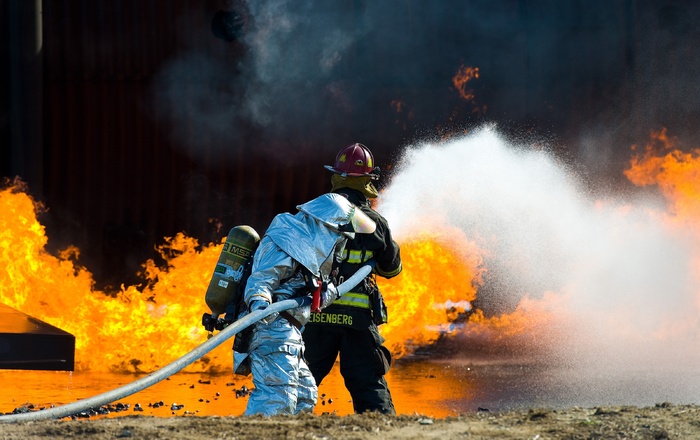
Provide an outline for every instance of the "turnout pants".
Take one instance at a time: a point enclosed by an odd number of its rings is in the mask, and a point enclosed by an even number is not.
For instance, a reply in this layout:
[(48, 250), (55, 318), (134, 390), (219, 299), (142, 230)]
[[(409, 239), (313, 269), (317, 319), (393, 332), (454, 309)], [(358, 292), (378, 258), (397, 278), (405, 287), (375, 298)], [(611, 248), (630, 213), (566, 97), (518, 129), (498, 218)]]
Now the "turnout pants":
[(354, 410), (357, 413), (376, 411), (387, 414), (395, 414), (395, 410), (387, 383), (384, 376), (388, 371), (391, 361), (389, 351), (381, 345), (383, 341), (376, 326), (372, 325), (365, 329), (356, 329), (346, 326), (314, 324), (308, 323), (304, 329), (303, 336), (305, 343), (305, 357), (315, 381), (318, 385), (331, 370), (339, 354), (340, 356), (340, 371), (347, 389), (352, 397)]

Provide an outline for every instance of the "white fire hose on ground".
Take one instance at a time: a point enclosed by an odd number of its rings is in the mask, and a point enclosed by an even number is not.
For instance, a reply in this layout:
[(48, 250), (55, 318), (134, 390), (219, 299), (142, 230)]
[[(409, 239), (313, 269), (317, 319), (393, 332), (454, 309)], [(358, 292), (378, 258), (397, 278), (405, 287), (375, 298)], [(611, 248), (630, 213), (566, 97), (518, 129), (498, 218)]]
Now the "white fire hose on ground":
[[(260, 320), (272, 314), (309, 304), (311, 299), (307, 296), (273, 303), (265, 309), (255, 311), (236, 321), (208, 340), (185, 355), (162, 368), (145, 377), (110, 391), (82, 400), (57, 407), (24, 413), (0, 415), (0, 422), (11, 422), (32, 421), (50, 419), (57, 419), (77, 414), (118, 400), (133, 394), (153, 385), (178, 372), (220, 345), (231, 337)], [(374, 264), (367, 264), (359, 269), (354, 275), (337, 287), (340, 295), (347, 293), (371, 272)]]

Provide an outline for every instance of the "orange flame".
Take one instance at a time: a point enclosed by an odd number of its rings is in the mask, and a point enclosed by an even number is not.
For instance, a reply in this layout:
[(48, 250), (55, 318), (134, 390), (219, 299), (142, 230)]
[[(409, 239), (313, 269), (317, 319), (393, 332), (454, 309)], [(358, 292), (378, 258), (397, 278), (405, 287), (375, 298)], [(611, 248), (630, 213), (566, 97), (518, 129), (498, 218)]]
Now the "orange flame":
[(414, 113), (408, 106), (405, 102), (399, 99), (395, 99), (390, 101), (390, 106), (396, 115), (395, 123), (405, 130), (409, 121), (411, 121), (414, 117)]
[[(652, 133), (650, 142), (646, 146), (641, 154), (636, 154), (631, 158), (629, 167), (624, 171), (625, 176), (634, 184), (638, 186), (657, 185), (668, 202), (669, 208), (663, 215), (667, 227), (677, 230), (689, 230), (700, 236), (700, 149), (692, 149), (686, 152), (676, 148), (676, 141), (668, 136), (666, 129)], [(545, 351), (555, 347), (556, 343), (547, 343), (559, 337), (559, 332), (573, 332), (565, 327), (576, 317), (567, 315), (571, 312), (566, 305), (566, 292), (545, 292), (542, 299), (523, 298), (514, 312), (501, 316), (487, 318), (478, 310), (470, 316), (468, 324), (460, 335), (469, 338), (471, 344), (483, 340), (486, 344), (496, 345), (502, 349), (525, 347), (529, 350), (539, 348)], [(675, 322), (669, 327), (662, 330), (657, 336), (668, 337), (683, 331), (684, 322)], [(700, 274), (700, 255), (696, 253), (694, 263), (696, 274)], [(697, 303), (700, 308), (700, 290), (697, 295)], [(633, 145), (632, 150), (636, 151), (637, 147)], [(621, 207), (623, 211), (629, 207)]]
[[(182, 234), (169, 238), (158, 249), (168, 265), (160, 268), (151, 259), (142, 266), (145, 287), (123, 286), (115, 296), (96, 290), (91, 273), (74, 262), (80, 256), (77, 249), (69, 248), (54, 256), (45, 251), (47, 240), (44, 228), (37, 219), (38, 204), (18, 184), (0, 191), (0, 227), (2, 231), (2, 262), (7, 267), (6, 274), (0, 274), (0, 302), (69, 332), (76, 337), (76, 370), (153, 371), (180, 357), (206, 340), (206, 333), (201, 323), (201, 315), (208, 310), (204, 301), (204, 295), (223, 242), (200, 247), (195, 239)], [(396, 279), (379, 281), (390, 310), (390, 322), (381, 328), (396, 355), (408, 353), (414, 347), (434, 341), (440, 335), (437, 326), (447, 323), (475, 297), (480, 275), (478, 249), (458, 234), (442, 229), (432, 234), (417, 234), (415, 239), (402, 245), (405, 271)], [(230, 344), (223, 345), (190, 367), (186, 371), (225, 371), (231, 368)], [(456, 306), (446, 305), (447, 301), (455, 302)]]
[(434, 342), (440, 334), (439, 324), (449, 324), (459, 312), (466, 312), (469, 307), (468, 303), (475, 299), (477, 288), (481, 280), (482, 272), (480, 253), (476, 245), (466, 240), (459, 231), (450, 231), (446, 227), (428, 232), (417, 233), (412, 240), (401, 244), (403, 271), (399, 276), (388, 280), (378, 278), (378, 283), (389, 309), (389, 322), (380, 327), (381, 331), (393, 353), (400, 357), (411, 352), (413, 348)]
[[(134, 286), (125, 287), (113, 297), (94, 289), (94, 281), (90, 272), (73, 262), (80, 255), (76, 248), (68, 248), (55, 257), (45, 250), (47, 239), (44, 228), (37, 219), (37, 210), (42, 208), (17, 184), (0, 191), (0, 229), (2, 248), (1, 263), (7, 269), (0, 274), (0, 302), (69, 332), (76, 337), (76, 370), (152, 371), (178, 358), (204, 341), (207, 335), (200, 323), (204, 307), (203, 294), (223, 244), (205, 246), (201, 252), (196, 251), (197, 241), (182, 234), (168, 239), (158, 250), (168, 259), (168, 267), (160, 269), (150, 260), (144, 266), (146, 279), (151, 283), (140, 291)], [(230, 364), (230, 347), (222, 351), (217, 349), (188, 368), (193, 371), (214, 371)]]
[[(646, 146), (643, 153), (634, 156), (630, 162), (630, 166), (625, 172), (625, 176), (634, 184), (640, 186), (657, 185), (669, 202), (671, 211), (680, 219), (694, 219), (695, 225), (700, 217), (700, 149), (694, 149), (686, 153), (674, 148), (676, 141), (667, 135), (667, 131), (664, 127), (661, 131), (652, 133), (650, 142)], [(636, 145), (631, 148), (636, 151)]]
[[(676, 140), (667, 136), (667, 130), (664, 128), (658, 132), (652, 133), (650, 142), (646, 146), (643, 153), (634, 156), (630, 162), (630, 167), (625, 170), (625, 175), (634, 185), (642, 186), (657, 185), (667, 200), (669, 212), (666, 220), (671, 224), (700, 236), (700, 149), (696, 148), (684, 152), (676, 147)], [(700, 253), (695, 256), (694, 263), (696, 277), (700, 284)], [(700, 292), (698, 292), (696, 302), (700, 308)], [(631, 148), (636, 151), (636, 145)]]
[(463, 65), (458, 70), (458, 71), (452, 79), (453, 84), (462, 98), (468, 101), (473, 101), (475, 97), (473, 90), (467, 89), (467, 84), (472, 80), (479, 77), (479, 67), (467, 67)]
[[(203, 297), (223, 243), (200, 246), (196, 239), (180, 234), (168, 238), (157, 248), (167, 263), (166, 267), (158, 267), (151, 259), (142, 265), (146, 287), (123, 286), (118, 294), (111, 296), (95, 289), (92, 274), (78, 264), (79, 250), (71, 246), (54, 257), (45, 250), (47, 239), (44, 228), (36, 218), (42, 206), (28, 195), (20, 183), (0, 191), (0, 262), (7, 269), (0, 274), (0, 301), (76, 335), (76, 368), (119, 371), (152, 371), (183, 355), (206, 340), (206, 333), (201, 325), (201, 314), (207, 310)], [(484, 270), (481, 259), (482, 251), (460, 231), (433, 224), (406, 236), (413, 237), (401, 243), (404, 268), (402, 274), (391, 280), (378, 279), (389, 309), (389, 322), (379, 328), (395, 356), (407, 355), (416, 347), (434, 342), (457, 317), (463, 316), (476, 295)], [(700, 149), (685, 153), (673, 149), (665, 130), (655, 134), (642, 155), (635, 156), (625, 174), (631, 182), (640, 186), (657, 184), (670, 201), (677, 218), (698, 227), (700, 207)], [(556, 303), (555, 295), (545, 295), (548, 299), (539, 301), (524, 299), (512, 314), (487, 319), (478, 311), (472, 311), (462, 334), (471, 337), (485, 337), (490, 340), (543, 336), (537, 329), (554, 321), (547, 315), (547, 304)], [(190, 367), (189, 371), (231, 371), (230, 345), (223, 345)], [(465, 70), (466, 74), (476, 75), (478, 71)]]

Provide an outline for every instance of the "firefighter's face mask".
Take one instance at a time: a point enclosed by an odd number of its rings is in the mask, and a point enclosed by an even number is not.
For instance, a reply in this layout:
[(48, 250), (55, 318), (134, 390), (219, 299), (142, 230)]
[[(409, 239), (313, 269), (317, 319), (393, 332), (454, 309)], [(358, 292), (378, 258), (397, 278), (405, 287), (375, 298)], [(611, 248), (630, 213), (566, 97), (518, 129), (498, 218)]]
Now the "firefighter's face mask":
[(353, 206), (349, 215), (350, 222), (338, 226), (338, 230), (349, 239), (355, 238), (355, 233), (373, 233), (376, 229), (376, 223), (372, 220), (359, 208)]
[(351, 223), (353, 227), (353, 232), (360, 233), (365, 233), (370, 234), (375, 232), (376, 228), (376, 223), (371, 219), (359, 208), (353, 206), (353, 211), (351, 215)]

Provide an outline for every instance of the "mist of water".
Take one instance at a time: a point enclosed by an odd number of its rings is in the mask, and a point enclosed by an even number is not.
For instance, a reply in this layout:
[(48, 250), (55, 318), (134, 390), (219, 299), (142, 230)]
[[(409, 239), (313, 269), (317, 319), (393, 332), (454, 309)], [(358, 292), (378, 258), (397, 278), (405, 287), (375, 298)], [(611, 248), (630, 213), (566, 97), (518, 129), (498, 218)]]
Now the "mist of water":
[(679, 227), (658, 200), (608, 195), (605, 199), (588, 193), (574, 171), (545, 150), (507, 140), (493, 127), (483, 127), (464, 137), (444, 142), (419, 144), (407, 148), (389, 186), (384, 190), (380, 210), (387, 217), (399, 241), (409, 239), (416, 226), (439, 223), (459, 229), (483, 249), (485, 266), (496, 287), (484, 288), (480, 295), (494, 294), (493, 302), (526, 303), (531, 313), (547, 311), (552, 318), (546, 323), (532, 323), (532, 340), (548, 341), (546, 350), (531, 353), (541, 364), (566, 365), (566, 380), (583, 380), (593, 400), (620, 401), (632, 404), (659, 401), (697, 401), (700, 389), (700, 355), (700, 283), (696, 274), (699, 245), (697, 236), (691, 228)]

